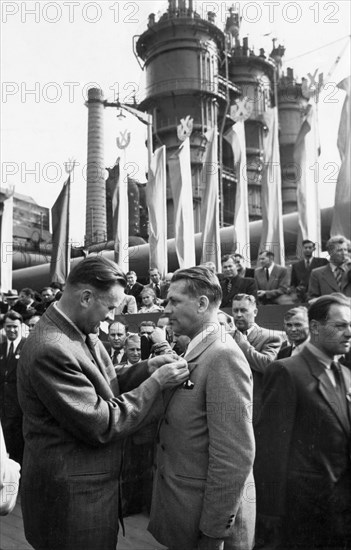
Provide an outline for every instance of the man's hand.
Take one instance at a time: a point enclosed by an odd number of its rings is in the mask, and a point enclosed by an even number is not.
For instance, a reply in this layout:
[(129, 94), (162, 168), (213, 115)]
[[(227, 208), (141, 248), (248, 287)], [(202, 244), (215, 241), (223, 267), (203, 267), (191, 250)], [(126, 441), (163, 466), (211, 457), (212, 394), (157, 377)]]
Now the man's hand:
[(223, 539), (212, 538), (207, 536), (201, 533), (201, 537), (198, 543), (198, 545), (197, 549), (200, 550), (223, 550), (224, 546), (224, 543)]
[(264, 297), (266, 293), (266, 291), (264, 290), (258, 290), (257, 292), (257, 296), (260, 298)]
[(162, 366), (167, 364), (176, 362), (178, 360), (178, 356), (174, 353), (170, 354), (166, 354), (153, 357), (148, 359), (148, 371), (150, 375), (151, 375)]
[(166, 358), (173, 358), (169, 355), (165, 355), (151, 359), (163, 359), (165, 364), (157, 369), (151, 376), (157, 380), (161, 387), (161, 389), (171, 388), (172, 387), (177, 386), (183, 383), (187, 380), (189, 376), (189, 372), (188, 368), (187, 363), (184, 359), (180, 359), (177, 361), (174, 360), (174, 356), (172, 362), (165, 361)]
[(160, 327), (156, 327), (152, 333), (149, 336), (150, 341), (154, 344), (156, 344), (163, 343), (165, 340), (165, 333)]

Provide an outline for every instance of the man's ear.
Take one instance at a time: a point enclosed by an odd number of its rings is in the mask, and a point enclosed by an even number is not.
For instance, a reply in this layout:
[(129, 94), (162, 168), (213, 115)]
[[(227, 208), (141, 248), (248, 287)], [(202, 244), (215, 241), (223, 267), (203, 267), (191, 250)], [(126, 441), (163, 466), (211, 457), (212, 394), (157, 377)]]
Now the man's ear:
[(209, 300), (207, 296), (203, 295), (201, 295), (198, 300), (199, 306), (198, 310), (201, 312), (205, 312), (208, 309), (209, 305)]
[(92, 297), (93, 299), (93, 294), (91, 290), (89, 289), (85, 289), (81, 291), (80, 296), (80, 303), (82, 307), (87, 308), (91, 303)]
[(314, 335), (317, 335), (319, 332), (319, 324), (317, 320), (311, 320), (310, 324), (309, 322), (310, 333)]

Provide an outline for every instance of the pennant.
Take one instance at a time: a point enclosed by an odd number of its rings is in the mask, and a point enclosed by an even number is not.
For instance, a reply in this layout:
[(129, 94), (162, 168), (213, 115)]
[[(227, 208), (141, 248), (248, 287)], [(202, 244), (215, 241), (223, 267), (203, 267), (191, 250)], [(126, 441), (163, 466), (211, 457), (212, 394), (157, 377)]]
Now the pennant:
[(2, 203), (2, 208), (0, 224), (1, 248), (1, 276), (0, 286), (1, 292), (8, 292), (12, 287), (12, 269), (13, 247), (13, 192), (11, 193), (5, 193), (5, 197)]
[(190, 155), (190, 142), (188, 136), (180, 146), (176, 153), (169, 158), (169, 162), (170, 184), (172, 192), (174, 208), (175, 246), (178, 261), (180, 268), (186, 268), (196, 266), (195, 255), (194, 224), (192, 183)]
[(128, 272), (129, 268), (129, 255), (128, 251), (129, 241), (129, 214), (128, 191), (128, 174), (125, 168), (126, 162), (122, 162), (118, 159), (119, 165), (119, 169), (116, 174), (116, 185), (112, 197), (113, 218), (114, 236), (114, 250), (115, 260), (124, 272)]
[(285, 266), (284, 249), (283, 223), (282, 216), (281, 179), (278, 133), (278, 111), (276, 106), (268, 109), (264, 115), (264, 119), (268, 129), (267, 135), (264, 139), (264, 167), (262, 181), (261, 199), (262, 209), (262, 232), (259, 250), (270, 249), (274, 254), (276, 263)]
[(321, 250), (321, 231), (319, 195), (319, 182), (314, 169), (320, 154), (320, 145), (317, 116), (317, 108), (312, 99), (307, 106), (305, 115), (298, 135), (294, 147), (294, 160), (297, 166), (297, 198), (298, 216), (300, 235), (300, 240), (309, 239), (317, 244)]
[(208, 141), (207, 146), (206, 159), (203, 168), (203, 179), (205, 187), (201, 208), (201, 230), (202, 250), (201, 263), (212, 261), (216, 266), (216, 271), (221, 273), (221, 253), (219, 227), (219, 200), (218, 191), (219, 187), (218, 174), (217, 132), (217, 126), (206, 134)]
[(231, 146), (234, 159), (234, 167), (237, 180), (234, 218), (233, 223), (235, 228), (236, 238), (235, 251), (244, 256), (248, 266), (251, 264), (250, 251), (249, 217), (248, 202), (248, 189), (247, 170), (246, 151), (245, 124), (244, 120), (239, 120), (224, 134), (224, 138)]
[(337, 144), (341, 159), (341, 163), (338, 175), (335, 193), (335, 197), (331, 230), (331, 236), (342, 235), (351, 240), (351, 180), (350, 167), (351, 163), (350, 152), (351, 145), (350, 140), (350, 91), (351, 77), (349, 76), (337, 84), (338, 88), (345, 91), (346, 95), (341, 114), (339, 127)]
[(154, 151), (150, 166), (150, 176), (146, 188), (146, 195), (149, 218), (149, 263), (150, 267), (157, 267), (163, 279), (168, 271), (167, 244), (167, 225), (166, 202), (166, 148), (164, 145)]
[(50, 270), (51, 281), (65, 284), (67, 278), (69, 273), (70, 263), (69, 225), (69, 218), (70, 214), (69, 210), (70, 194), (70, 176), (69, 176), (51, 210), (52, 226), (52, 252)]

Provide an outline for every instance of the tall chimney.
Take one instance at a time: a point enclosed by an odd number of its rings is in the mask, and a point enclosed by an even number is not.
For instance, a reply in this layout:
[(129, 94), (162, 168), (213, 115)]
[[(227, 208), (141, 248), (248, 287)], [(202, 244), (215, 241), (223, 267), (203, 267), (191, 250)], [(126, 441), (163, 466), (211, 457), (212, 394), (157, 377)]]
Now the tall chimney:
[(104, 107), (103, 91), (98, 88), (90, 88), (88, 91), (88, 98), (87, 102), (88, 112), (88, 144), (87, 167), (87, 190), (86, 213), (85, 245), (89, 247), (92, 244), (105, 241), (107, 237), (106, 212), (106, 193), (105, 178), (103, 125)]

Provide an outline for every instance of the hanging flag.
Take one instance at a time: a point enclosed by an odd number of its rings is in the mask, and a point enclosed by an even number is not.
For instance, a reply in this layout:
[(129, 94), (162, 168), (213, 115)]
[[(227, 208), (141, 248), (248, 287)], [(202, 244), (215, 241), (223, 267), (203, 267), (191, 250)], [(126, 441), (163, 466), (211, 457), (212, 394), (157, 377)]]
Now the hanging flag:
[(308, 239), (319, 244), (315, 245), (321, 249), (321, 221), (319, 198), (319, 183), (317, 175), (319, 171), (314, 170), (320, 154), (320, 144), (318, 128), (317, 111), (317, 103), (311, 98), (306, 108), (306, 112), (298, 135), (294, 147), (294, 160), (297, 166), (297, 198), (298, 216), (300, 235), (298, 241)]
[(51, 210), (52, 226), (52, 252), (50, 272), (51, 281), (65, 284), (67, 278), (69, 273), (70, 261), (69, 225), (70, 177), (69, 176)]
[(234, 218), (233, 222), (236, 234), (236, 240), (235, 251), (244, 256), (248, 266), (251, 266), (250, 249), (249, 216), (248, 205), (248, 191), (247, 170), (246, 151), (245, 124), (244, 120), (239, 119), (224, 135), (224, 139), (231, 145), (234, 159), (234, 167), (237, 180)]
[(13, 190), (9, 192), (2, 192), (3, 197), (2, 207), (0, 210), (1, 213), (0, 226), (1, 256), (0, 292), (8, 292), (12, 287), (12, 269), (13, 247)]
[(114, 252), (115, 260), (124, 272), (128, 272), (129, 268), (129, 256), (128, 252), (129, 240), (129, 214), (128, 191), (128, 174), (125, 168), (126, 163), (125, 160), (121, 162), (118, 158), (119, 168), (116, 172), (116, 183), (114, 191), (112, 195), (113, 222), (114, 234)]
[(174, 208), (175, 245), (178, 261), (180, 268), (188, 268), (196, 265), (195, 254), (194, 225), (193, 204), (192, 181), (190, 155), (190, 140), (187, 136), (175, 154), (170, 157), (168, 162), (170, 178), (170, 184), (172, 192)]
[(204, 194), (201, 209), (201, 228), (202, 250), (201, 263), (212, 261), (216, 266), (217, 272), (221, 272), (221, 253), (219, 227), (219, 201), (218, 190), (219, 186), (218, 177), (217, 130), (217, 126), (206, 134), (207, 140), (208, 138), (206, 157), (203, 168)]
[(337, 85), (339, 89), (344, 90), (346, 95), (341, 114), (339, 129), (338, 134), (337, 144), (341, 159), (341, 163), (338, 175), (335, 193), (333, 216), (331, 228), (331, 236), (342, 235), (351, 240), (351, 180), (350, 167), (351, 163), (350, 152), (351, 145), (350, 140), (350, 90), (351, 78), (349, 75)]
[(281, 178), (278, 133), (278, 112), (277, 107), (269, 108), (264, 115), (264, 121), (267, 127), (267, 134), (264, 140), (264, 168), (263, 172), (261, 193), (262, 213), (262, 232), (259, 250), (269, 249), (274, 252), (275, 262), (280, 265), (285, 266), (284, 249), (283, 222), (282, 213)]
[(154, 151), (150, 165), (150, 176), (146, 188), (146, 194), (149, 218), (149, 263), (150, 267), (157, 267), (163, 279), (168, 271), (167, 244), (167, 225), (166, 202), (166, 148), (164, 145)]

